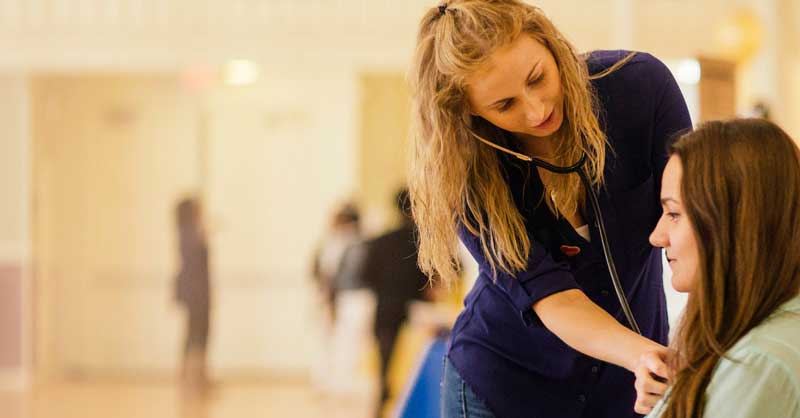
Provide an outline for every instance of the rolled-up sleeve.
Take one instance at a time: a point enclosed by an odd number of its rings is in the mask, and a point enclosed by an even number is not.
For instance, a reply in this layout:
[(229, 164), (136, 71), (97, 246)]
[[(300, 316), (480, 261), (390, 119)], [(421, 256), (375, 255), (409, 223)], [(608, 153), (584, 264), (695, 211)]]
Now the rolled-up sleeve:
[[(532, 308), (537, 302), (553, 294), (567, 290), (580, 288), (572, 274), (567, 263), (555, 261), (546, 248), (529, 236), (531, 244), (527, 268), (514, 276), (498, 269), (494, 277), (494, 284), (503, 290), (511, 302), (520, 313), (522, 319), (528, 326), (542, 326), (541, 322), (535, 314)], [(462, 225), (459, 229), (459, 235), (465, 246), (479, 265), (481, 273), (492, 277), (493, 273), (480, 244), (480, 238), (471, 233)]]

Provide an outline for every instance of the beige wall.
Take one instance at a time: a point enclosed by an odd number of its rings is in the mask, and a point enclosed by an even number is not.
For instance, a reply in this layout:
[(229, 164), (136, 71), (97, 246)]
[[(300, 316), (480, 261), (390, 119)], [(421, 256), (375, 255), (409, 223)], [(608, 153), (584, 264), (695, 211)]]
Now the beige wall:
[(360, 107), (359, 158), (359, 190), (360, 200), (367, 214), (366, 221), (366, 229), (371, 233), (379, 232), (393, 225), (397, 220), (397, 211), (393, 201), (397, 191), (407, 183), (408, 165), (410, 155), (409, 142), (410, 98), (407, 85), (402, 73), (363, 73), (359, 80)]
[(187, 191), (198, 190), (205, 197), (210, 234), (214, 308), (212, 319), (211, 360), (216, 374), (262, 371), (285, 374), (305, 374), (317, 345), (316, 312), (308, 271), (311, 253), (327, 222), (330, 209), (355, 189), (357, 151), (355, 137), (356, 81), (350, 74), (328, 72), (322, 76), (264, 74), (260, 82), (247, 88), (219, 87), (191, 94), (183, 90), (176, 77), (131, 75), (38, 76), (33, 83), (33, 121), (36, 150), (36, 198), (40, 208), (36, 216), (40, 366), (45, 373), (165, 373), (176, 369), (182, 336), (182, 317), (170, 297), (176, 266), (173, 203)]
[(0, 75), (0, 125), (2, 129), (0, 135), (0, 154), (4, 160), (0, 164), (0, 190), (7, 203), (0, 206), (0, 248), (10, 245), (15, 246), (28, 239), (28, 211), (31, 205), (22, 198), (27, 195), (29, 187), (28, 180), (29, 161), (28, 156), (28, 97), (27, 80), (25, 76)]
[(30, 234), (31, 198), (28, 89), (26, 76), (7, 74), (0, 76), (0, 172), (0, 195), (2, 199), (0, 206), (0, 387), (25, 385), (30, 362), (29, 337), (30, 324), (29, 295), (31, 285), (29, 273), (30, 268)]
[(345, 72), (325, 71), (315, 75), (264, 74), (260, 82), (247, 88), (220, 88), (210, 91), (206, 102), (209, 121), (207, 194), (212, 221), (214, 250), (213, 275), (217, 282), (218, 310), (214, 331), (214, 365), (223, 370), (267, 370), (273, 373), (306, 373), (318, 348), (319, 311), (309, 274), (312, 253), (328, 222), (333, 207), (356, 190), (357, 160), (355, 111), (357, 102), (355, 77)]
[(198, 187), (195, 108), (189, 98), (181, 93), (174, 77), (150, 76), (95, 75), (91, 76), (41, 76), (34, 79), (32, 85), (32, 115), (36, 189), (35, 241), (37, 292), (37, 362), (41, 372), (114, 372), (125, 369), (163, 367), (177, 358), (178, 320), (176, 309), (170, 304), (171, 280), (176, 270), (172, 210), (174, 202), (185, 192)]
[(800, 142), (800, 4), (794, 0), (779, 0), (781, 10), (780, 17), (780, 28), (778, 32), (778, 37), (781, 41), (778, 51), (778, 58), (777, 63), (780, 68), (777, 85), (785, 92), (782, 96), (782, 101), (779, 106), (779, 119), (796, 141)]

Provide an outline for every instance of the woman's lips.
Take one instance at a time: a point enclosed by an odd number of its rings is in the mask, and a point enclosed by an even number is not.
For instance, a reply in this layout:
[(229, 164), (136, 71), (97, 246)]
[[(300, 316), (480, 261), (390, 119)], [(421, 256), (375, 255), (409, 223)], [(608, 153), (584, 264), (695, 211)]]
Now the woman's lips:
[(553, 116), (555, 112), (553, 111), (551, 111), (547, 118), (543, 122), (533, 128), (539, 129), (537, 128), (543, 128), (547, 126), (548, 124), (552, 122)]

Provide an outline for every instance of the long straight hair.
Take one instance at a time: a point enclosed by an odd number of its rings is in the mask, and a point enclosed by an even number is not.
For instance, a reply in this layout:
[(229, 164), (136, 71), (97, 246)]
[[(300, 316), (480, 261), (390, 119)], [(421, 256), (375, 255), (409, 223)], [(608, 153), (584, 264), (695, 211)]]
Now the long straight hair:
[(691, 292), (676, 338), (673, 365), (677, 371), (663, 418), (697, 418), (702, 416), (705, 403), (705, 392), (717, 363), (734, 344), (763, 321), (782, 304), (800, 292), (800, 164), (800, 155), (794, 141), (779, 127), (765, 120), (746, 119), (725, 122), (709, 122), (697, 130), (682, 137), (671, 147), (672, 154), (678, 156), (683, 170), (681, 189), (684, 208), (693, 227), (698, 246), (700, 264), (696, 289)]

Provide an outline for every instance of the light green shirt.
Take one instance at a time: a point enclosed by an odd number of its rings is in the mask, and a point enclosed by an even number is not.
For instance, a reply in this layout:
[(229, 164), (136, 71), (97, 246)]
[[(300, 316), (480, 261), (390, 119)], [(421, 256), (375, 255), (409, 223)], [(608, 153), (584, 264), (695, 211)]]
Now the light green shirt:
[[(737, 362), (722, 358), (716, 367), (706, 391), (706, 403), (703, 418), (800, 418), (800, 295), (782, 305), (765, 321), (753, 329), (734, 345), (727, 355)], [(665, 408), (661, 401), (646, 418), (660, 418)]]

